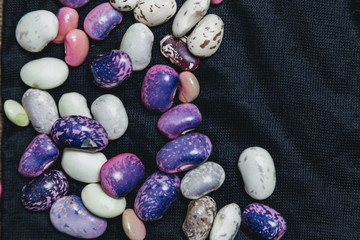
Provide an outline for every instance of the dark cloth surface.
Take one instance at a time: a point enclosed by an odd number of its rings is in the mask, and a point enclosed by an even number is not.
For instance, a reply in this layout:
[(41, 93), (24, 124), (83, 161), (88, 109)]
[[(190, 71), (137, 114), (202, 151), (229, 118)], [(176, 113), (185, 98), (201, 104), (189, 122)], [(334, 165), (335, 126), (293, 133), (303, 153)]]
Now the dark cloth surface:
[[(357, 3), (348, 1), (281, 1), (225, 0), (220, 6), (211, 5), (208, 13), (218, 14), (226, 24), (223, 42), (216, 54), (208, 58), (201, 59), (200, 66), (194, 73), (200, 81), (201, 90), (199, 98), (194, 102), (202, 112), (203, 121), (197, 131), (208, 135), (213, 144), (213, 151), (209, 160), (221, 164), (226, 171), (226, 179), (222, 187), (209, 195), (214, 198), (219, 209), (225, 205), (234, 202), (244, 209), (249, 203), (260, 202), (273, 207), (286, 218), (288, 230), (282, 239), (360, 239), (360, 23)], [(134, 20), (132, 13), (126, 12), (121, 24), (113, 30), (104, 41), (92, 41), (88, 58), (82, 66), (70, 69), (70, 76), (62, 86), (49, 91), (57, 103), (62, 94), (73, 91), (83, 94), (87, 99), (89, 107), (100, 94), (113, 93), (123, 101), (129, 117), (129, 126), (123, 138), (111, 142), (103, 152), (108, 159), (120, 153), (129, 152), (136, 154), (143, 162), (146, 168), (146, 177), (157, 171), (155, 157), (159, 149), (169, 141), (158, 132), (156, 125), (160, 115), (146, 110), (140, 100), (140, 88), (147, 69), (156, 64), (173, 65), (159, 53), (159, 40), (171, 31), (172, 19), (167, 23), (151, 29), (155, 36), (152, 61), (144, 71), (136, 72), (120, 86), (112, 90), (102, 90), (92, 84), (89, 63), (95, 55), (119, 48), (122, 36)], [(37, 134), (31, 126), (24, 128), (16, 127), (5, 118), (2, 143), (3, 195), (1, 206), (3, 240), (22, 239), (73, 239), (56, 231), (51, 225), (48, 212), (31, 212), (24, 209), (20, 202), (21, 187), (29, 181), (17, 173), (18, 162), (26, 147)], [(5, 0), (2, 57), (2, 100), (13, 99), (20, 101), (23, 94), (28, 88), (19, 77), (20, 68), (30, 60), (48, 56), (64, 59), (64, 46), (51, 43), (41, 53), (29, 53), (22, 49), (15, 40), (15, 28), (19, 19), (29, 11), (45, 9), (55, 13), (62, 6), (57, 0)], [(268, 150), (274, 159), (277, 176), (277, 183), (274, 193), (266, 200), (256, 201), (245, 193), (241, 176), (237, 168), (238, 157), (243, 150), (251, 146), (260, 146)], [(181, 227), (190, 201), (179, 195), (178, 200), (170, 207), (162, 220), (146, 223), (147, 239), (186, 239)], [(121, 216), (108, 220), (108, 229), (100, 239), (127, 239), (121, 227)], [(103, 2), (94, 0), (80, 9), (80, 29), (87, 13), (95, 6)], [(79, 195), (85, 185), (70, 179), (70, 194)], [(138, 187), (127, 196), (127, 206), (132, 208)], [(235, 239), (253, 239), (242, 227)], [(52, 168), (61, 169), (60, 160)], [(183, 0), (177, 0), (178, 6), (182, 6)]]

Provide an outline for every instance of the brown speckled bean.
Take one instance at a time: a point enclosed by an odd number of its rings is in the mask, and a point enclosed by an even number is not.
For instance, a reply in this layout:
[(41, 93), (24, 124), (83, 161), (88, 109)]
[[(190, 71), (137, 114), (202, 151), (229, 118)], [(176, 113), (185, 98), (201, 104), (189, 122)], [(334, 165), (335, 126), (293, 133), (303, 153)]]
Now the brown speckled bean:
[(191, 201), (188, 206), (188, 211), (184, 222), (182, 227), (187, 239), (192, 240), (205, 240), (209, 234), (217, 211), (216, 204), (214, 200), (210, 196), (206, 196), (199, 199)]

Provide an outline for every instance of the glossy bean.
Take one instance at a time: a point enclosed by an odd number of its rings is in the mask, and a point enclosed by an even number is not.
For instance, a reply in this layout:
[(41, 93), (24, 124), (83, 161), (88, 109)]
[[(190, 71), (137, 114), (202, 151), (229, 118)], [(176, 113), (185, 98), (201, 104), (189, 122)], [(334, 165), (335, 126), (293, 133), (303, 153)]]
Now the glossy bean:
[(101, 184), (105, 192), (114, 198), (118, 198), (126, 196), (126, 194), (136, 187), (144, 177), (145, 171), (144, 165), (136, 155), (129, 153), (124, 153), (116, 156), (107, 161), (101, 168), (100, 175), (101, 180)]
[(79, 15), (77, 11), (75, 9), (67, 7), (63, 7), (58, 10), (57, 17), (59, 24), (59, 28), (58, 33), (56, 37), (53, 41), (54, 43), (59, 44), (63, 43), (65, 35), (71, 30), (75, 29), (78, 27)]
[(287, 226), (284, 218), (274, 209), (266, 205), (258, 203), (252, 203), (247, 206), (244, 210), (242, 217), (242, 222), (246, 229), (255, 234), (263, 239), (272, 239), (277, 240), (281, 239), (287, 230)]
[(64, 173), (60, 171), (56, 170), (50, 170), (49, 172), (45, 173), (34, 179), (22, 188), (21, 195), (21, 200), (22, 204), (26, 209), (36, 211), (40, 211), (49, 209), (54, 202), (67, 194), (69, 187), (69, 185)]
[(59, 0), (60, 2), (66, 6), (70, 7), (71, 8), (78, 8), (83, 6), (89, 2), (91, 0)]
[(184, 38), (176, 38), (172, 35), (170, 34), (162, 38), (160, 42), (160, 50), (162, 54), (166, 57), (170, 59), (171, 62), (180, 68), (185, 71), (194, 71), (199, 65), (199, 59), (191, 54), (188, 49), (186, 43), (186, 39)]
[(144, 224), (136, 215), (133, 209), (127, 209), (123, 212), (122, 219), (122, 223), (123, 229), (128, 238), (132, 240), (143, 240), (146, 236), (146, 229)]
[(22, 104), (24, 108), (28, 115), (33, 127), (37, 132), (42, 133), (49, 134), (51, 130), (53, 124), (59, 117), (57, 107), (55, 102), (51, 95), (47, 92), (42, 90), (32, 88), (27, 90), (24, 94), (22, 98)]
[(99, 5), (89, 12), (85, 18), (84, 23), (84, 30), (92, 39), (97, 40), (103, 40), (111, 31), (114, 28), (121, 23), (123, 17), (122, 13), (114, 9), (108, 1)]
[(4, 106), (4, 112), (7, 118), (16, 125), (19, 126), (24, 127), (29, 125), (29, 118), (25, 110), (21, 104), (14, 100), (10, 99), (9, 99), (5, 101)]
[(168, 66), (159, 64), (154, 66), (149, 69), (146, 75), (142, 84), (141, 95), (142, 101), (144, 105), (148, 110), (158, 112), (163, 112), (167, 110), (172, 106), (175, 93), (178, 86), (179, 80), (177, 72), (172, 68)]
[(224, 1), (222, 0), (211, 0), (211, 4), (216, 5), (218, 5), (222, 3)]
[(78, 238), (87, 239), (91, 239), (96, 238), (102, 235), (105, 231), (107, 227), (107, 223), (106, 219), (99, 218), (88, 211), (79, 197), (74, 195), (73, 195), (63, 197), (55, 202), (51, 208), (50, 213), (50, 219), (53, 226), (59, 231), (65, 234)]
[(172, 108), (163, 114), (158, 121), (158, 128), (160, 132), (170, 139), (174, 139), (179, 136), (184, 134), (194, 129), (200, 125), (202, 120), (202, 116), (198, 108), (193, 104), (189, 103), (185, 103), (176, 106)]
[(241, 211), (239, 206), (235, 203), (232, 203), (225, 206), (220, 209), (216, 216), (211, 230), (209, 239), (212, 240), (233, 240), (236, 236), (240, 228), (241, 220)]
[(53, 125), (50, 133), (54, 142), (64, 147), (81, 149), (87, 151), (99, 151), (105, 148), (108, 144), (107, 134), (105, 130), (101, 124), (94, 120), (83, 116), (75, 115), (63, 117), (57, 120)]
[(91, 70), (93, 77), (93, 81), (96, 86), (103, 88), (113, 88), (118, 86), (124, 81), (129, 78), (132, 72), (132, 62), (128, 54), (120, 50), (113, 50), (108, 54), (104, 54), (98, 55), (92, 60), (91, 65)]
[(28, 13), (23, 16), (19, 21), (16, 27), (16, 39), (20, 46), (26, 50), (30, 52), (39, 52), (43, 50), (51, 41), (55, 39), (58, 33), (59, 23), (56, 15), (49, 11), (45, 10), (37, 10)]
[(212, 145), (210, 139), (206, 135), (199, 133), (192, 133), (179, 137), (171, 141), (161, 148), (156, 157), (156, 162), (159, 169), (164, 172), (169, 173), (175, 173), (179, 172), (186, 171), (193, 168), (206, 161), (209, 157), (212, 151)]
[(205, 240), (209, 234), (216, 214), (217, 209), (216, 206), (216, 202), (210, 196), (206, 196), (196, 200), (193, 200), (189, 203), (186, 217), (182, 226), (183, 231), (186, 236), (188, 240)]
[(64, 40), (66, 56), (65, 57), (65, 61), (71, 66), (75, 67), (81, 65), (85, 60), (88, 54), (89, 50), (89, 40), (85, 32), (79, 29), (73, 29), (66, 34)]
[(200, 86), (198, 81), (195, 75), (190, 72), (186, 71), (182, 72), (181, 72), (179, 76), (180, 80), (179, 93), (179, 99), (180, 101), (185, 103), (194, 101), (199, 95), (200, 90)]
[(136, 196), (134, 204), (134, 208), (136, 213), (138, 217), (144, 221), (151, 221), (158, 220), (162, 218), (166, 211), (170, 206), (177, 198), (179, 194), (180, 190), (180, 179), (175, 175), (170, 175), (160, 172), (156, 172), (149, 177), (143, 184), (139, 190)]
[(43, 173), (46, 170), (56, 161), (59, 156), (59, 151), (57, 147), (53, 142), (50, 137), (44, 134), (40, 134), (34, 138), (23, 153), (19, 164), (18, 171), (22, 176), (29, 177), (36, 177)]

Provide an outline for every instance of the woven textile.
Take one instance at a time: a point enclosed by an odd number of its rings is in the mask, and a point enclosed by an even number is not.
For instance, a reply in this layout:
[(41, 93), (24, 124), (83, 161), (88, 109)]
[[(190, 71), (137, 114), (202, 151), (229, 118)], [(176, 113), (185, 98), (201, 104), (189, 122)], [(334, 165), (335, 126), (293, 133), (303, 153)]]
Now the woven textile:
[[(274, 159), (277, 175), (277, 183), (274, 193), (267, 199), (260, 202), (272, 207), (281, 213), (287, 221), (288, 230), (282, 239), (334, 239), (355, 240), (360, 239), (360, 14), (360, 7), (355, 2), (330, 0), (314, 1), (283, 1), (225, 0), (220, 6), (211, 5), (208, 13), (218, 14), (226, 24), (223, 42), (216, 54), (208, 58), (201, 59), (200, 66), (194, 73), (200, 81), (201, 90), (199, 98), (194, 101), (202, 113), (203, 121), (197, 131), (208, 135), (213, 144), (213, 151), (209, 160), (221, 164), (226, 171), (226, 180), (221, 188), (209, 195), (215, 199), (218, 209), (234, 201), (243, 209), (249, 204), (257, 201), (252, 199), (245, 193), (241, 176), (237, 168), (238, 157), (245, 148), (252, 146), (260, 146), (268, 150)], [(86, 96), (89, 106), (100, 94), (113, 93), (123, 101), (129, 117), (129, 126), (123, 138), (111, 142), (103, 152), (108, 159), (120, 153), (129, 152), (136, 154), (144, 163), (147, 177), (157, 170), (155, 157), (159, 149), (169, 141), (158, 132), (156, 125), (160, 115), (147, 111), (140, 101), (140, 88), (147, 69), (156, 64), (173, 65), (159, 53), (159, 40), (171, 31), (172, 18), (168, 23), (152, 28), (155, 38), (151, 63), (144, 71), (136, 72), (120, 86), (111, 90), (103, 90), (92, 84), (89, 63), (95, 55), (119, 48), (122, 37), (129, 26), (135, 22), (132, 12), (126, 12), (122, 23), (112, 31), (104, 41), (91, 41), (89, 55), (85, 63), (79, 67), (70, 69), (70, 76), (64, 85), (49, 91), (57, 103), (63, 93), (75, 91)], [(56, 231), (51, 225), (48, 212), (31, 212), (24, 209), (20, 201), (21, 187), (29, 181), (17, 173), (19, 160), (26, 147), (37, 134), (31, 126), (24, 128), (16, 127), (5, 118), (2, 143), (3, 195), (1, 206), (3, 240), (36, 239), (73, 239)], [(51, 43), (41, 53), (29, 53), (22, 49), (15, 40), (15, 30), (18, 20), (29, 11), (45, 9), (55, 13), (62, 6), (57, 0), (5, 0), (2, 54), (2, 100), (13, 99), (20, 101), (23, 94), (28, 88), (20, 79), (19, 72), (22, 66), (31, 60), (49, 56), (64, 59), (64, 46)], [(162, 220), (146, 223), (147, 239), (186, 239), (181, 228), (189, 201), (180, 195), (178, 199), (169, 209)], [(108, 229), (100, 239), (127, 239), (121, 227), (121, 217), (108, 220)], [(87, 13), (94, 7), (104, 1), (94, 0), (78, 10), (80, 17), (80, 29)], [(85, 185), (70, 179), (70, 194), (79, 195)], [(138, 187), (127, 196), (127, 206), (132, 208)], [(253, 239), (242, 227), (235, 239)], [(52, 168), (61, 169), (60, 160)], [(183, 0), (177, 0), (178, 6), (182, 6)]]

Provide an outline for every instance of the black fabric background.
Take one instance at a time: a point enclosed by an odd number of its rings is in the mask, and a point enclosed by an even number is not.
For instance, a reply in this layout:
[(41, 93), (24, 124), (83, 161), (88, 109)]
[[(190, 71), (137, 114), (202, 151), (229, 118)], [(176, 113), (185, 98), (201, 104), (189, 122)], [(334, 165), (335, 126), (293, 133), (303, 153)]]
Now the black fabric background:
[[(235, 202), (243, 209), (246, 205), (257, 201), (250, 198), (244, 191), (243, 184), (237, 165), (239, 155), (247, 147), (260, 146), (268, 150), (274, 159), (277, 173), (277, 183), (275, 191), (267, 200), (259, 201), (278, 210), (287, 221), (288, 230), (282, 239), (360, 239), (360, 16), (356, 2), (327, 0), (317, 1), (283, 1), (225, 0), (219, 7), (211, 5), (208, 13), (218, 14), (226, 24), (223, 42), (217, 53), (210, 58), (202, 59), (199, 68), (194, 73), (200, 81), (201, 89), (199, 98), (194, 102), (203, 113), (203, 121), (197, 131), (208, 135), (213, 143), (213, 151), (209, 160), (219, 163), (224, 167), (226, 174), (225, 183), (220, 189), (210, 194), (215, 200), (219, 209), (228, 203)], [(132, 13), (126, 12), (121, 24), (103, 41), (92, 41), (88, 58), (82, 66), (70, 69), (70, 75), (66, 83), (50, 92), (57, 103), (63, 93), (76, 91), (86, 96), (89, 106), (100, 94), (113, 93), (123, 101), (129, 117), (129, 127), (123, 137), (110, 143), (103, 153), (110, 158), (120, 153), (129, 152), (136, 154), (143, 162), (146, 168), (146, 177), (156, 171), (155, 157), (157, 152), (168, 140), (157, 131), (156, 124), (160, 115), (145, 110), (140, 99), (140, 86), (148, 68), (156, 64), (172, 64), (159, 53), (159, 40), (171, 31), (172, 18), (168, 23), (151, 29), (155, 36), (152, 61), (144, 71), (133, 73), (130, 78), (119, 87), (112, 90), (101, 90), (91, 83), (89, 63), (95, 55), (119, 48), (122, 36), (134, 20)], [(21, 128), (4, 119), (4, 132), (2, 141), (3, 195), (1, 206), (3, 240), (22, 239), (73, 239), (56, 231), (50, 223), (48, 212), (31, 212), (24, 209), (20, 202), (21, 187), (29, 181), (17, 173), (18, 162), (25, 148), (37, 134), (31, 127)], [(26, 12), (42, 9), (51, 10), (54, 14), (62, 5), (56, 0), (5, 0), (2, 57), (2, 100), (13, 99), (20, 101), (23, 94), (28, 88), (19, 77), (20, 68), (30, 60), (48, 56), (64, 58), (64, 46), (51, 44), (39, 53), (28, 53), (17, 44), (14, 36), (17, 22)], [(147, 239), (186, 239), (181, 229), (189, 200), (180, 196), (160, 221), (146, 223)], [(121, 216), (108, 221), (108, 229), (100, 239), (126, 239), (121, 226)], [(91, 9), (104, 1), (93, 0), (79, 10), (81, 30), (84, 18)], [(70, 194), (79, 195), (85, 185), (70, 179)], [(127, 196), (127, 207), (133, 207), (136, 190)], [(235, 239), (254, 239), (242, 229)], [(185, 0), (177, 0), (179, 7)], [(60, 161), (53, 167), (60, 169)]]

